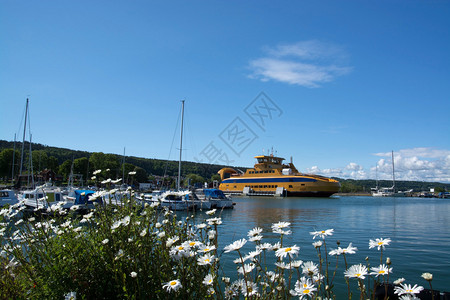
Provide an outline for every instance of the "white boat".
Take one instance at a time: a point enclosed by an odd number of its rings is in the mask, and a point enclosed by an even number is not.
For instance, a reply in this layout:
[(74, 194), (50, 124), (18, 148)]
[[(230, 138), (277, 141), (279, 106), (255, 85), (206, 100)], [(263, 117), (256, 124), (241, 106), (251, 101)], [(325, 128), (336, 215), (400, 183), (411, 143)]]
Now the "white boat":
[(6, 205), (13, 205), (18, 203), (19, 202), (13, 190), (0, 190), (0, 207), (2, 207)]
[(164, 193), (160, 196), (159, 200), (161, 207), (167, 207), (171, 210), (177, 211), (184, 210), (188, 210), (193, 208), (193, 203), (186, 201), (185, 196), (190, 193), (186, 191), (168, 191)]
[(217, 189), (199, 189), (195, 191), (196, 196), (200, 199), (201, 199), (205, 202), (209, 202), (210, 204), (210, 208), (216, 208), (220, 209), (225, 208), (233, 208), (233, 202), (231, 198), (230, 198), (226, 195), (221, 190)]
[(395, 176), (394, 159), (393, 150), (392, 153), (392, 169), (393, 183), (392, 187), (385, 187), (379, 188), (378, 185), (378, 177), (377, 180), (377, 185), (375, 188), (371, 188), (371, 192), (373, 197), (405, 197), (409, 195), (412, 191), (413, 190), (405, 191), (395, 191)]
[(211, 207), (211, 202), (206, 199), (204, 195), (205, 194), (200, 193), (197, 191), (193, 191), (191, 192), (185, 196), (185, 199), (196, 209), (202, 210), (205, 209), (209, 210), (212, 206)]
[(32, 190), (26, 190), (22, 192), (19, 196), (19, 200), (21, 200), (28, 210), (32, 210), (36, 211), (38, 210), (51, 208), (52, 206), (56, 204), (60, 205), (64, 209), (68, 209), (75, 203), (64, 196), (60, 188), (54, 186), (50, 183), (46, 183), (45, 185), (39, 186)]

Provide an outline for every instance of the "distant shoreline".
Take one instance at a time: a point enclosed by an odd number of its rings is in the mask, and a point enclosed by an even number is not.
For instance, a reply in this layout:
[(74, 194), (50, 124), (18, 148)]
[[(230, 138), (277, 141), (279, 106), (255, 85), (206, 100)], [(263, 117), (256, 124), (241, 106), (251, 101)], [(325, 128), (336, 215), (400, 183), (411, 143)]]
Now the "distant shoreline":
[(371, 196), (371, 193), (363, 192), (358, 192), (356, 193), (336, 193), (332, 195), (334, 196)]

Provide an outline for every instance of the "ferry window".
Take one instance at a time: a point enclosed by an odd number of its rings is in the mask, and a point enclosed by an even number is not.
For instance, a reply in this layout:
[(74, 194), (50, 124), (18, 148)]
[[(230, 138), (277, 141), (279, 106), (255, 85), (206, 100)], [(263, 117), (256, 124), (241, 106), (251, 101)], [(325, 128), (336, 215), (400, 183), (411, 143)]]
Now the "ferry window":
[(264, 188), (267, 188), (267, 185), (264, 185)]
[(259, 188), (262, 188), (262, 185), (259, 185)]
[(289, 188), (293, 188), (293, 186), (291, 185), (289, 185)]
[(42, 194), (38, 194), (38, 198), (43, 198), (45, 196)]
[(234, 186), (234, 188), (237, 188), (237, 186)]
[(264, 170), (264, 173), (268, 173), (267, 169), (265, 172)]
[(275, 185), (275, 189), (276, 188), (279, 186)]
[(55, 200), (58, 201), (60, 201), (60, 194), (56, 194), (55, 196)]
[(305, 186), (305, 184), (301, 184), (301, 186)]

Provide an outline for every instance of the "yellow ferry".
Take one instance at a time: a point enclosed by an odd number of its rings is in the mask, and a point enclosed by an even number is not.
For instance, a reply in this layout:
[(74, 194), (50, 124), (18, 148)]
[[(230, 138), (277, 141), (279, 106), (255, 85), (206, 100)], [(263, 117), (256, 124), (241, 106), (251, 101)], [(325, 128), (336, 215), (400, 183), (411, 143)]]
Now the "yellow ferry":
[(239, 172), (231, 168), (224, 168), (218, 171), (222, 181), (218, 188), (225, 193), (251, 195), (267, 195), (290, 196), (319, 197), (328, 197), (340, 190), (340, 184), (337, 180), (317, 175), (300, 173), (293, 164), (292, 161), (288, 164), (283, 164), (284, 158), (276, 157), (272, 155), (267, 155), (255, 156), (257, 162), (252, 169), (247, 169), (245, 173), (241, 171)]

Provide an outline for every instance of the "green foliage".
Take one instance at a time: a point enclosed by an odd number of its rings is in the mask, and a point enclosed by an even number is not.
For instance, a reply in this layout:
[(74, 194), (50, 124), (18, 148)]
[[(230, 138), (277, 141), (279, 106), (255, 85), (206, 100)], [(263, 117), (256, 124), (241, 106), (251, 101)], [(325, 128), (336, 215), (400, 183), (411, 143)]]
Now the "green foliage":
[(9, 177), (12, 175), (12, 171), (13, 157), (14, 156), (15, 164), (14, 162), (15, 168), (14, 173), (17, 174), (19, 173), (20, 156), (20, 152), (16, 150), (14, 155), (14, 151), (13, 149), (5, 149), (0, 152), (0, 176), (3, 177)]
[[(129, 197), (126, 204), (118, 207), (108, 206), (101, 206), (81, 218), (73, 213), (67, 214), (59, 208), (54, 209), (55, 219), (43, 218), (38, 221), (31, 217), (17, 225), (18, 231), (13, 231), (12, 227), (6, 227), (6, 235), (12, 235), (15, 239), (8, 240), (3, 248), (6, 254), (0, 258), (0, 292), (2, 298), (37, 299), (61, 299), (70, 292), (76, 292), (80, 299), (167, 299), (170, 294), (170, 299), (204, 299), (208, 289), (202, 284), (202, 280), (210, 271), (212, 266), (198, 265), (195, 257), (184, 256), (176, 257), (170, 252), (175, 248), (170, 245), (169, 237), (177, 237), (179, 245), (192, 239), (191, 225), (188, 220), (179, 223), (176, 216), (163, 210), (159, 211), (151, 206), (142, 207), (134, 202), (134, 197)], [(163, 285), (174, 279), (179, 279), (184, 287), (176, 293), (169, 293), (163, 289)], [(199, 229), (197, 233), (207, 237), (205, 229)]]
[(206, 181), (205, 180), (202, 176), (195, 174), (191, 173), (186, 176), (184, 182), (184, 186), (187, 186), (189, 181), (190, 185), (194, 185), (198, 183), (201, 184), (202, 184)]

